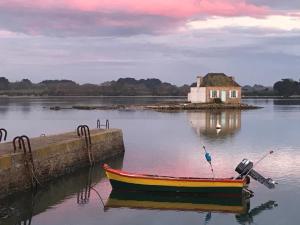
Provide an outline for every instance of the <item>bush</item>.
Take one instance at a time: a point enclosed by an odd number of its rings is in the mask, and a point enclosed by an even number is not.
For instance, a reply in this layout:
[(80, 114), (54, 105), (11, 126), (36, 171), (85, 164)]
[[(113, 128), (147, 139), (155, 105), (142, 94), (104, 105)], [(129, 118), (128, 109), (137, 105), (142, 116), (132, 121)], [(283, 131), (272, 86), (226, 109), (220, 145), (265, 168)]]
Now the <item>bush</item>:
[(219, 98), (214, 98), (213, 101), (213, 103), (220, 104), (222, 103), (222, 100)]

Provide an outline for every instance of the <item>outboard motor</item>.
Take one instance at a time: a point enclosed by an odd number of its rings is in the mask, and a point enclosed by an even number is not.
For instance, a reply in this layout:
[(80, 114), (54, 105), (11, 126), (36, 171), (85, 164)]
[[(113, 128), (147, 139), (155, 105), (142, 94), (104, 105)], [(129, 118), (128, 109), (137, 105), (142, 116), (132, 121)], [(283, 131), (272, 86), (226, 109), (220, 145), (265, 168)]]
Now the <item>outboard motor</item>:
[(264, 185), (270, 189), (271, 189), (275, 188), (275, 184), (277, 183), (270, 178), (266, 178), (261, 175), (256, 171), (253, 168), (254, 163), (247, 159), (243, 159), (241, 163), (236, 167), (235, 171), (240, 174), (239, 178), (243, 178), (248, 175), (255, 180)]

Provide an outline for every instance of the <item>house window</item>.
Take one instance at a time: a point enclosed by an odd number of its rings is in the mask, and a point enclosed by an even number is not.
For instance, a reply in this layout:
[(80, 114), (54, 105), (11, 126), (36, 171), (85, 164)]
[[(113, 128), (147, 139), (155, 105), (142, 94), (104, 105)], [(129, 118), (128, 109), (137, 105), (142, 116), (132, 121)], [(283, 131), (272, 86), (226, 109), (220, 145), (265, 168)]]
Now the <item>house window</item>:
[(230, 93), (230, 98), (238, 98), (238, 91), (236, 90), (231, 90)]
[(219, 94), (217, 90), (210, 90), (210, 98), (218, 98), (219, 96)]

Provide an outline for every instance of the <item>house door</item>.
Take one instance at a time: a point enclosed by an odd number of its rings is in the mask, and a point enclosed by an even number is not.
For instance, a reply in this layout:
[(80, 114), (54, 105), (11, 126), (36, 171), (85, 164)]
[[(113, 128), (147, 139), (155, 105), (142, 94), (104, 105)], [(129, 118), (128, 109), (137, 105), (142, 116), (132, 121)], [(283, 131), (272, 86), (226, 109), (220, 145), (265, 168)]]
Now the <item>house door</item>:
[(226, 91), (221, 91), (221, 100), (222, 102), (226, 102)]

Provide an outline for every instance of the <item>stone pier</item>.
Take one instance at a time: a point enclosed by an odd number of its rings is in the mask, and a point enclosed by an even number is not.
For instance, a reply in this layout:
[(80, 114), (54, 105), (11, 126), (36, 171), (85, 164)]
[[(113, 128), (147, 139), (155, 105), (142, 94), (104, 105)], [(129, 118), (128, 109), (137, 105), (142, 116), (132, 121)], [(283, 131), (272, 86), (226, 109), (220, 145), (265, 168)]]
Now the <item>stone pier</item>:
[[(72, 172), (81, 167), (88, 166), (89, 162), (88, 152), (84, 138), (78, 137), (76, 132), (71, 132), (55, 135), (31, 138), (31, 143), (33, 163), (35, 168), (35, 175), (40, 183), (44, 184), (48, 181), (55, 178)], [(12, 142), (0, 144), (0, 198), (16, 192), (25, 190), (31, 188), (31, 181), (28, 169), (25, 165), (24, 154), (22, 150), (17, 149), (16, 153), (14, 153)], [(95, 162), (103, 161), (117, 157), (124, 154), (124, 150), (123, 135), (121, 129), (111, 129), (107, 130), (100, 129), (96, 130), (91, 130), (91, 150)]]

